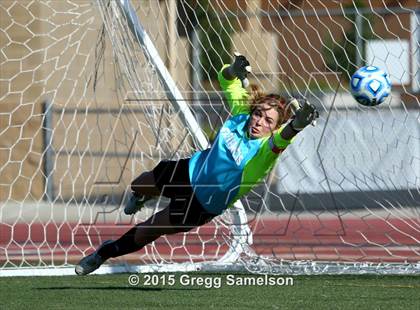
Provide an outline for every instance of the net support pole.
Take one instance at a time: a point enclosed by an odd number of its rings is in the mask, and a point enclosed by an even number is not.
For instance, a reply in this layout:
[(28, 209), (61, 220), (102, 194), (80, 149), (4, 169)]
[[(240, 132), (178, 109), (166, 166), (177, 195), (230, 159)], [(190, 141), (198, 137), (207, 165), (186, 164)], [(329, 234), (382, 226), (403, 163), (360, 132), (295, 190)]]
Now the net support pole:
[[(208, 141), (202, 130), (185, 101), (182, 95), (164, 64), (156, 48), (145, 30), (141, 24), (136, 13), (129, 0), (120, 0), (116, 2), (118, 6), (127, 20), (129, 28), (138, 43), (143, 49), (148, 60), (152, 63), (155, 68), (163, 87), (167, 93), (169, 100), (180, 114), (182, 120), (191, 133), (200, 149), (206, 149), (209, 145)], [(220, 260), (220, 262), (227, 263), (232, 263), (236, 261), (240, 254), (244, 251), (244, 247), (248, 244), (252, 244), (252, 237), (250, 229), (247, 223), (247, 217), (242, 203), (238, 200), (234, 205), (232, 212), (233, 217), (230, 229), (232, 234), (232, 242), (227, 252)]]
[(176, 42), (176, 24), (177, 20), (176, 9), (176, 0), (169, 0), (166, 5), (166, 16), (168, 24), (167, 39), (168, 48), (167, 49), (167, 67), (170, 75), (174, 77), (175, 64), (175, 60), (177, 55)]
[(54, 153), (52, 147), (52, 106), (49, 100), (45, 100), (42, 105), (43, 113), (43, 126), (42, 130), (43, 136), (43, 144), (44, 148), (43, 159), (43, 171), (45, 179), (45, 186), (43, 199), (50, 202), (54, 200), (54, 193), (53, 174), (54, 166), (53, 162), (54, 158)]
[(363, 32), (362, 15), (358, 14), (355, 15), (356, 39), (356, 65), (358, 69), (362, 66), (363, 62), (362, 58), (364, 58), (363, 51), (364, 51), (363, 44), (364, 44), (363, 39)]
[(194, 26), (191, 32), (191, 74), (190, 74), (192, 89), (192, 100), (193, 104), (201, 106), (201, 102), (197, 99), (199, 99), (198, 92), (201, 91), (200, 84), (202, 80), (201, 68), (200, 63), (201, 52), (201, 48), (199, 36), (199, 30), (197, 26)]
[(416, 11), (411, 14), (410, 20), (411, 32), (410, 39), (411, 51), (412, 81), (412, 91), (416, 93), (420, 93), (420, 69), (419, 71), (420, 63), (420, 22), (419, 24), (420, 18), (420, 11)]

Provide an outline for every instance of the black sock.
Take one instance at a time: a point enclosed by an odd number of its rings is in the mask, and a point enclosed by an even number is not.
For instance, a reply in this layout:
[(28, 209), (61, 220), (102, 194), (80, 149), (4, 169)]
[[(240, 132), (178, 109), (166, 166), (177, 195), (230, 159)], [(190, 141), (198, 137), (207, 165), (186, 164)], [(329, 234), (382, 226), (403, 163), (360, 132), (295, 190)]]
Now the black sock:
[(116, 257), (120, 256), (140, 250), (144, 246), (136, 244), (135, 239), (135, 233), (137, 229), (137, 225), (128, 231), (122, 236), (117, 240), (102, 247), (97, 253), (100, 256), (105, 260), (111, 257)]

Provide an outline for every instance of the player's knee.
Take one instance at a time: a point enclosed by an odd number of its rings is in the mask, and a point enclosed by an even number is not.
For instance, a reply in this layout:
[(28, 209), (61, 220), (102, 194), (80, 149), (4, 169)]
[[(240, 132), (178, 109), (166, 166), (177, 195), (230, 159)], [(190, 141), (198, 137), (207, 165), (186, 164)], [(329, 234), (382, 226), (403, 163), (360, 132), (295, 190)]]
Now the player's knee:
[(150, 186), (150, 174), (153, 172), (148, 172), (150, 171), (146, 172), (145, 172), (140, 175), (135, 179), (133, 181), (131, 184), (131, 189), (132, 191), (137, 193), (141, 193), (144, 188)]
[(130, 186), (132, 191), (134, 192), (138, 192), (139, 190), (139, 186), (135, 181), (135, 179), (131, 184)]
[(138, 183), (137, 184), (135, 179), (131, 184), (130, 186), (132, 191), (134, 192), (138, 192), (140, 191), (140, 187), (141, 187)]

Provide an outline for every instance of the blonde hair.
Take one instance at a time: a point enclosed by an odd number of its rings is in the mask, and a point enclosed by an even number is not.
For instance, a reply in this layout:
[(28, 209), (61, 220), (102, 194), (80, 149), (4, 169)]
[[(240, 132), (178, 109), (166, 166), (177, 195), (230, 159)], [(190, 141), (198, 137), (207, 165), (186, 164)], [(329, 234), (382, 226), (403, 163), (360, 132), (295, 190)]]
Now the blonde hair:
[(275, 94), (266, 94), (256, 85), (251, 85), (251, 90), (249, 99), (250, 101), (250, 114), (253, 114), (255, 110), (260, 109), (262, 105), (267, 104), (271, 107), (274, 107), (278, 113), (279, 119), (276, 126), (278, 127), (289, 119), (292, 115), (292, 110), (290, 105), (288, 105), (286, 99), (279, 95)]

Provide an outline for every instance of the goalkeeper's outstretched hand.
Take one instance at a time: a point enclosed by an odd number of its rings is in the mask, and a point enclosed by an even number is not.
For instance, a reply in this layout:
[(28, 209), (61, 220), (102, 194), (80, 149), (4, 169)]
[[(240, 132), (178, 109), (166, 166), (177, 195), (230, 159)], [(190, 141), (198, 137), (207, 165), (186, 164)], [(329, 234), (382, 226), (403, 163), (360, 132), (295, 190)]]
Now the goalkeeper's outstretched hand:
[(247, 78), (247, 74), (251, 72), (251, 67), (249, 62), (245, 56), (237, 52), (234, 53), (235, 58), (232, 64), (225, 70), (224, 75), (227, 79), (239, 78), (242, 82), (242, 86), (245, 88), (249, 86), (249, 82)]
[(316, 120), (319, 116), (319, 114), (315, 107), (306, 100), (304, 102), (302, 106), (295, 98), (291, 98), (289, 101), (295, 114), (290, 124), (295, 131), (300, 131), (310, 124), (314, 125), (316, 124)]

